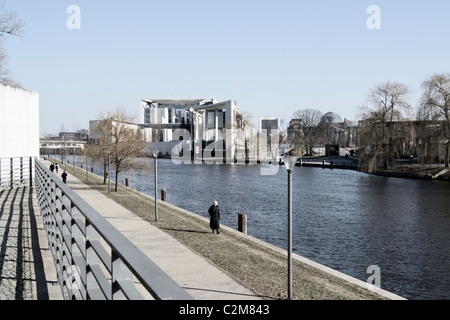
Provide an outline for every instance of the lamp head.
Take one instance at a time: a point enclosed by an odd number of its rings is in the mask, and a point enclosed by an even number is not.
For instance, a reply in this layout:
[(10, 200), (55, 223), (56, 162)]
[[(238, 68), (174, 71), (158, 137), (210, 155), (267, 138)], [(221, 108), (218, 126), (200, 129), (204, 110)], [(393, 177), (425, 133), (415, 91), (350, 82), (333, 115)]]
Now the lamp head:
[(157, 158), (159, 154), (159, 151), (158, 150), (154, 150), (152, 151), (153, 157)]
[(287, 170), (292, 170), (295, 166), (297, 159), (297, 158), (292, 156), (288, 156), (283, 158), (286, 169)]

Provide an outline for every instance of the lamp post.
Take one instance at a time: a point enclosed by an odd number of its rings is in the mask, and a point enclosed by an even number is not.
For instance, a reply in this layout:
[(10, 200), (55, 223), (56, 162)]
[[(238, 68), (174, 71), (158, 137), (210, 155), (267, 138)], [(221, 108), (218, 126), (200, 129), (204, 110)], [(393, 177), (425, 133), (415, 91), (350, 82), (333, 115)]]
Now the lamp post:
[(292, 170), (295, 166), (297, 159), (296, 157), (289, 157), (284, 157), (284, 162), (286, 169), (288, 173), (288, 299), (291, 300), (292, 298)]
[(110, 173), (111, 175), (110, 164), (110, 151), (108, 151), (108, 174), (107, 172), (108, 176), (108, 192), (110, 195), (111, 191), (111, 177)]
[(159, 152), (160, 151), (155, 150), (153, 151), (152, 152), (153, 156), (155, 160), (155, 221), (158, 221), (158, 212), (157, 195), (157, 159)]

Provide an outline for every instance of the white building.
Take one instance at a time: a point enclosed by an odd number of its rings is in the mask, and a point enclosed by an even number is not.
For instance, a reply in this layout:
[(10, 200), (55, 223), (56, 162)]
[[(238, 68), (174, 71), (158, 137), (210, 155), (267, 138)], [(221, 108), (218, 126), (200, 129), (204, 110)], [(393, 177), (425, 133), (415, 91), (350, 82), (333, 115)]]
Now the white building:
[(280, 139), (280, 119), (275, 117), (265, 117), (260, 119), (260, 139), (262, 139), (261, 143), (265, 142), (266, 144), (267, 156), (265, 157), (274, 158), (279, 157), (279, 153), (280, 151), (279, 147)]
[(239, 114), (238, 108), (232, 100), (218, 102), (214, 99), (141, 99), (140, 114), (147, 141), (153, 142), (153, 148), (160, 150), (164, 156), (172, 153), (175, 146), (179, 144), (180, 136), (173, 134), (181, 131), (174, 131), (181, 128), (190, 133), (187, 138), (190, 143), (190, 151), (194, 150), (197, 155), (206, 150), (214, 143), (219, 143), (223, 141), (223, 145), (215, 144), (214, 149), (224, 153), (224, 157), (233, 158), (236, 151), (237, 140), (241, 138), (239, 130), (236, 130), (237, 126), (237, 117)]
[(27, 157), (39, 157), (39, 93), (0, 84), (0, 158)]

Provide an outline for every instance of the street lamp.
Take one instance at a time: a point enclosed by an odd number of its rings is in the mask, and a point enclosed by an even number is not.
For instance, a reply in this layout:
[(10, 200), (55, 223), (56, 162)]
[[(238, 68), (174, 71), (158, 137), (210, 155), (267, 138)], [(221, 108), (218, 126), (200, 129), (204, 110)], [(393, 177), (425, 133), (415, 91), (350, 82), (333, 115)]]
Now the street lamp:
[(110, 195), (111, 191), (111, 178), (110, 161), (110, 151), (108, 151), (108, 174), (107, 172), (108, 176), (108, 192)]
[(155, 221), (158, 221), (158, 215), (157, 198), (157, 159), (159, 152), (158, 150), (153, 150), (155, 151), (152, 151), (153, 156), (155, 160)]
[(292, 170), (295, 166), (297, 159), (298, 158), (289, 156), (290, 157), (284, 157), (284, 162), (286, 169), (288, 173), (288, 300), (292, 299)]

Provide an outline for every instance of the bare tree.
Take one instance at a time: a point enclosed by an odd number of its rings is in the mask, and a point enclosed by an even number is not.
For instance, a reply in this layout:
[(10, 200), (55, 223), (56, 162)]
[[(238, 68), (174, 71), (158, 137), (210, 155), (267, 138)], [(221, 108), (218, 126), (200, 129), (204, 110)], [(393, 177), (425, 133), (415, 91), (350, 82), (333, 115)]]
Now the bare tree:
[[(251, 115), (245, 112), (241, 113), (237, 113), (236, 118), (236, 125), (239, 130), (240, 128), (240, 134), (242, 134), (242, 137), (244, 141), (244, 145), (245, 161), (249, 161), (250, 155), (250, 145), (251, 141), (254, 137), (252, 135), (254, 126), (250, 119), (251, 119)], [(235, 141), (235, 148), (238, 149), (237, 141)]]
[(450, 74), (437, 74), (433, 75), (428, 79), (424, 81), (423, 86), (424, 91), (422, 97), (419, 112), (421, 116), (422, 120), (427, 120), (435, 122), (440, 126), (439, 132), (441, 137), (441, 141), (445, 146), (445, 167), (449, 167), (450, 149), (450, 142), (449, 144), (450, 136)]
[(108, 153), (110, 149), (111, 141), (112, 121), (103, 118), (98, 120), (94, 126), (91, 126), (91, 133), (90, 131), (91, 140), (87, 147), (87, 152), (88, 156), (96, 162), (101, 162), (103, 167), (104, 177), (103, 184), (106, 184), (108, 176), (107, 177), (108, 171), (107, 172), (108, 164)]
[(323, 138), (327, 128), (325, 123), (321, 122), (323, 115), (319, 110), (313, 109), (303, 109), (295, 112), (292, 118), (299, 120), (292, 141), (297, 149), (303, 146), (305, 147), (310, 156), (312, 157), (313, 147), (318, 145), (322, 143)]
[(368, 98), (371, 107), (363, 107), (364, 119), (361, 123), (360, 130), (360, 145), (365, 146), (366, 150), (363, 160), (367, 166), (370, 160), (370, 167), (377, 166), (380, 161), (386, 169), (389, 164), (389, 159), (394, 155), (394, 143), (393, 139), (398, 136), (403, 129), (400, 122), (412, 115), (412, 108), (406, 100), (410, 92), (407, 86), (401, 83), (388, 81), (380, 83), (370, 90)]
[(7, 10), (4, 1), (0, 1), (0, 83), (7, 85), (20, 87), (22, 86), (11, 78), (10, 73), (7, 67), (7, 59), (6, 50), (3, 45), (4, 39), (8, 36), (21, 36), (23, 31), (23, 23), (14, 12)]
[(147, 144), (144, 140), (142, 132), (133, 121), (134, 120), (124, 109), (117, 108), (115, 112), (100, 115), (100, 119), (95, 127), (95, 131), (97, 139), (97, 150), (93, 152), (103, 158), (104, 164), (107, 159), (109, 151), (111, 164), (115, 170), (115, 191), (117, 191), (119, 178), (120, 173), (131, 170), (147, 168), (149, 163), (144, 161), (139, 161), (138, 158), (142, 156), (149, 156), (150, 150), (147, 150)]

